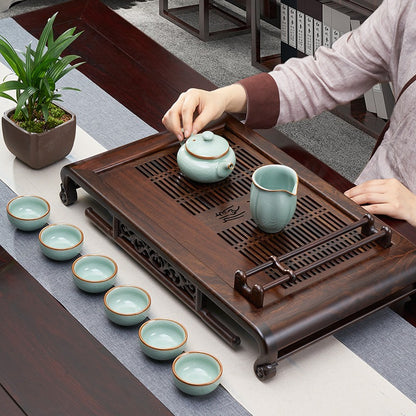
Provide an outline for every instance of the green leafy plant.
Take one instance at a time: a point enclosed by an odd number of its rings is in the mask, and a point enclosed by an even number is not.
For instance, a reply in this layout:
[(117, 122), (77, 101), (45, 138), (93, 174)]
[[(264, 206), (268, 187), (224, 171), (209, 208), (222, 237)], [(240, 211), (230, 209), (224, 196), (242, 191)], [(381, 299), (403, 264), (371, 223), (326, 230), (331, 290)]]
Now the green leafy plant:
[[(17, 77), (17, 80), (4, 80), (0, 85), (0, 96), (16, 102), (16, 108), (13, 119), (26, 130), (38, 132), (39, 127), (32, 127), (40, 121), (43, 129), (52, 128), (54, 123), (48, 123), (52, 111), (55, 111), (52, 102), (57, 101), (62, 101), (60, 90), (78, 90), (80, 89), (68, 87), (57, 88), (55, 83), (69, 72), (83, 63), (70, 64), (81, 57), (77, 55), (69, 55), (61, 57), (62, 52), (73, 42), (77, 39), (82, 32), (74, 33), (76, 28), (69, 29), (55, 39), (53, 33), (53, 26), (57, 13), (55, 13), (47, 22), (43, 30), (36, 48), (32, 49), (31, 44), (27, 45), (25, 51), (21, 52), (15, 50), (8, 40), (0, 35), (0, 52)], [(7, 91), (15, 91), (15, 97), (5, 92)]]

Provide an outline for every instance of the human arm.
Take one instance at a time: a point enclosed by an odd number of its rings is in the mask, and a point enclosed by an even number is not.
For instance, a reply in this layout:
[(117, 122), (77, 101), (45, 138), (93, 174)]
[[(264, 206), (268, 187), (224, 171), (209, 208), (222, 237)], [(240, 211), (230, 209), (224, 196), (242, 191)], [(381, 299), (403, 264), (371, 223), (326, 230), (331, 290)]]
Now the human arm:
[[(397, 30), (399, 17), (406, 5), (394, 0), (385, 0), (382, 4), (358, 29), (343, 36), (330, 48), (320, 47), (315, 55), (300, 59), (291, 59), (267, 74), (262, 73), (243, 79), (237, 84), (210, 93), (192, 89), (182, 94), (163, 119), (165, 126), (179, 137), (183, 137), (181, 127), (189, 133), (198, 131), (208, 122), (218, 117), (225, 111), (247, 111), (246, 124), (253, 128), (268, 128), (276, 125), (311, 117), (340, 104), (349, 102), (366, 91), (374, 84), (391, 78), (391, 54)], [(234, 93), (227, 97), (223, 94), (238, 85), (242, 86), (247, 93), (238, 109), (229, 107), (225, 100), (230, 98), (234, 99)], [(194, 126), (191, 121), (195, 110), (201, 117)], [(185, 101), (190, 105), (182, 109)]]
[(396, 179), (376, 179), (364, 182), (346, 191), (345, 195), (352, 199), (356, 203), (363, 206), (369, 213), (373, 214), (386, 215), (398, 219), (402, 219), (416, 227), (416, 195), (412, 192)]
[[(399, 2), (392, 0), (385, 0), (382, 4), (358, 29), (343, 36), (330, 48), (322, 47), (317, 50), (315, 55), (300, 59), (294, 58), (278, 66), (269, 74), (275, 82), (279, 90), (279, 101), (268, 111), (275, 111), (279, 113), (278, 124), (284, 124), (290, 122), (312, 117), (326, 110), (330, 110), (341, 104), (349, 102), (361, 95), (376, 83), (391, 80), (394, 85), (397, 81), (395, 75), (397, 59), (392, 59), (392, 54), (396, 52), (396, 39), (401, 26), (404, 22), (404, 15), (411, 2), (407, 0)], [(251, 96), (248, 100), (249, 112)]]

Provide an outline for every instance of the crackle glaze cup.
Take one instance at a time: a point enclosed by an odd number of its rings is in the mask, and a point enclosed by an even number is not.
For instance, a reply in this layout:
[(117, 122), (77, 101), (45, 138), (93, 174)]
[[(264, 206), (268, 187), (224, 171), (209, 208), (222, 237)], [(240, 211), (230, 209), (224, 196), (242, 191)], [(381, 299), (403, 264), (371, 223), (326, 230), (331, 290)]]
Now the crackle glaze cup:
[(84, 240), (84, 236), (81, 230), (74, 225), (68, 224), (52, 224), (45, 227), (40, 231), (39, 236), (40, 247), (43, 254), (53, 260), (60, 261), (65, 261), (73, 258), (79, 254), (82, 248)]
[(73, 280), (77, 287), (86, 292), (93, 293), (98, 293), (106, 291), (112, 287), (115, 281), (118, 269), (117, 265), (113, 259), (103, 255), (85, 255), (78, 258), (73, 262), (72, 266)]
[(137, 325), (147, 317), (151, 303), (150, 295), (143, 289), (135, 286), (120, 285), (108, 290), (104, 296), (105, 312), (109, 320), (121, 326), (128, 326)]
[(175, 358), (184, 351), (188, 337), (186, 329), (179, 323), (175, 321), (167, 319), (153, 319), (146, 322), (140, 327), (139, 334), (140, 345), (143, 352), (150, 357), (157, 360), (169, 360)]
[(49, 218), (50, 212), (50, 205), (43, 197), (26, 195), (22, 196), (18, 196), (9, 201), (7, 205), (7, 215), (10, 222), (17, 228), (24, 231), (31, 231), (39, 229), (45, 226)]
[(267, 233), (276, 233), (280, 231), (289, 223), (293, 216), (296, 208), (297, 200), (298, 177), (296, 172), (292, 168), (282, 165), (274, 164), (260, 167), (252, 174), (252, 182), (250, 194), (250, 209), (252, 217), (259, 229)]
[(186, 352), (178, 356), (174, 361), (172, 365), (173, 378), (175, 386), (186, 394), (197, 396), (208, 394), (217, 388), (220, 383), (223, 371), (222, 363), (215, 357), (207, 353), (196, 351), (192, 351), (190, 352)]

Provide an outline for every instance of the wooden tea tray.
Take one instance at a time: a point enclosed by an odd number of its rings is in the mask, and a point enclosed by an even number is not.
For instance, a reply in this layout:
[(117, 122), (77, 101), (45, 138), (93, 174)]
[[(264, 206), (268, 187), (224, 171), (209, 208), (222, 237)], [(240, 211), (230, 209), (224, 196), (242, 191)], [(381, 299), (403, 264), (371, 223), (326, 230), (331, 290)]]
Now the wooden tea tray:
[[(175, 156), (180, 144), (171, 133), (157, 134), (79, 162), (65, 166), (61, 171), (62, 187), (60, 196), (64, 204), (69, 205), (77, 200), (77, 188), (81, 187), (95, 199), (97, 207), (87, 209), (86, 214), (102, 231), (135, 259), (229, 343), (234, 346), (240, 343), (239, 329), (249, 333), (258, 343), (259, 355), (254, 365), (256, 376), (263, 380), (273, 376), (279, 359), (415, 291), (416, 287), (416, 259), (415, 246), (402, 236), (371, 216), (341, 193), (260, 136), (233, 118), (228, 117), (210, 129), (228, 139), (236, 154), (237, 161), (235, 170), (227, 179), (216, 184), (197, 184), (186, 179), (178, 170)], [(295, 169), (299, 176), (298, 203), (294, 218), (280, 234), (266, 234), (258, 230), (250, 217), (249, 196), (252, 172), (259, 166), (273, 163), (285, 164)]]

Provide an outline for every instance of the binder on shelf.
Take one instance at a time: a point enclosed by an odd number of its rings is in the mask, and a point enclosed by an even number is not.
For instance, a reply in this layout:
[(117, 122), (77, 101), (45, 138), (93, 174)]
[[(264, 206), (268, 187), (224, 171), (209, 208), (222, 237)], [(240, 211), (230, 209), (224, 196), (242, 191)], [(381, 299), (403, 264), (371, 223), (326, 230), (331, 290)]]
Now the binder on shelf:
[(313, 55), (315, 51), (322, 43), (322, 6), (320, 0), (297, 0), (298, 10), (304, 14), (304, 19), (305, 21), (304, 26), (305, 48), (304, 54), (298, 52), (298, 56)]
[(361, 25), (361, 18), (360, 20), (357, 16), (357, 18), (351, 18), (350, 21), (350, 26), (351, 30), (355, 30), (356, 29)]
[(377, 113), (377, 110), (375, 101), (374, 97), (373, 88), (371, 88), (366, 92), (364, 94), (364, 98), (366, 109), (368, 112)]
[(282, 2), (280, 6), (280, 20), (281, 38), (281, 42), (286, 43), (287, 45), (288, 41), (288, 5)]
[(343, 35), (351, 30), (351, 19), (354, 19), (354, 25), (356, 25), (358, 20), (362, 17), (346, 6), (337, 3), (333, 1), (327, 1), (322, 4), (323, 37), (323, 44), (328, 47), (332, 47), (333, 43)]
[(289, 6), (288, 9), (288, 43), (291, 47), (296, 49), (297, 43), (297, 9), (293, 7)]
[(282, 46), (281, 57), (282, 63), (294, 56), (301, 57), (314, 54), (321, 45), (331, 47), (334, 41), (344, 34), (351, 30), (351, 26), (356, 27), (361, 20), (361, 16), (349, 8), (331, 0), (281, 0), (281, 42)]
[(297, 31), (296, 29), (297, 35), (297, 50), (302, 54), (298, 54), (299, 58), (300, 57), (304, 56), (305, 52), (305, 17), (304, 13), (300, 10), (298, 8), (297, 13)]
[(332, 10), (330, 6), (330, 2), (327, 2), (322, 4), (322, 45), (326, 47), (331, 47), (332, 45)]
[(305, 17), (305, 54), (308, 55), (313, 55), (314, 51), (314, 20), (312, 16), (306, 14)]
[(285, 34), (282, 35), (281, 42), (281, 61), (282, 63), (293, 57), (297, 57), (297, 0), (281, 0), (281, 25), (286, 28), (285, 30)]
[(323, 8), (322, 6), (330, 1), (331, 0), (318, 0), (313, 2), (314, 4), (313, 5), (315, 12), (313, 15), (314, 21), (314, 54), (318, 48), (323, 45)]
[(319, 47), (322, 46), (322, 38), (323, 34), (322, 27), (322, 20), (314, 19), (314, 47), (313, 45), (314, 50), (314, 54)]
[(377, 116), (381, 118), (386, 120), (390, 118), (395, 104), (395, 100), (389, 82), (384, 82), (377, 84), (373, 87), (373, 94), (377, 112)]
[(298, 23), (303, 24), (303, 34), (302, 31), (302, 26), (299, 34), (299, 27), (298, 30), (298, 34), (300, 42), (303, 38), (304, 44), (304, 48), (298, 46), (298, 56), (301, 57), (308, 55), (313, 55), (314, 51), (313, 43), (314, 33), (313, 15), (316, 13), (316, 8), (320, 7), (320, 3), (316, 0), (297, 0), (297, 5), (298, 13), (301, 16)]
[(346, 7), (336, 4), (330, 3), (331, 13), (332, 37), (332, 44), (340, 37), (351, 30), (351, 25), (350, 10)]
[(349, 15), (350, 19), (350, 29), (348, 30), (353, 30), (359, 27), (361, 24), (366, 18), (365, 16), (354, 11), (349, 9), (347, 13)]

